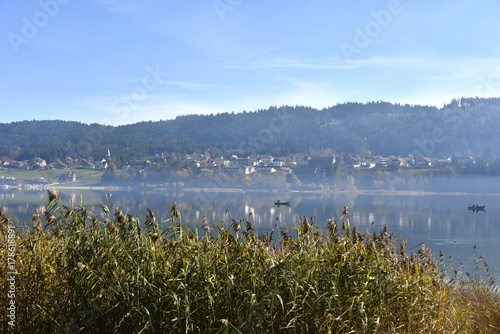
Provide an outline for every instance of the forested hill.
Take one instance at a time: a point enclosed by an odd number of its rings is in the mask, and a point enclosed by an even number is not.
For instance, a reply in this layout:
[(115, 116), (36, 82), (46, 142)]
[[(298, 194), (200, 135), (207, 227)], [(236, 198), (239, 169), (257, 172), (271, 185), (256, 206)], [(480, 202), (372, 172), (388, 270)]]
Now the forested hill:
[(329, 149), (338, 153), (394, 155), (407, 155), (411, 153), (423, 156), (463, 155), (470, 154), (477, 156), (497, 156), (500, 152), (500, 99), (461, 98), (442, 108), (393, 104), (384, 102), (360, 103), (347, 103), (320, 110), (301, 106), (272, 108), (252, 112), (181, 116), (173, 120), (153, 122), (144, 122), (122, 126), (109, 126), (62, 121), (24, 121), (0, 125), (0, 155), (19, 160), (30, 159), (38, 155), (51, 163), (66, 157), (99, 158), (104, 156), (109, 149), (118, 160), (125, 161), (161, 153), (183, 153), (204, 152), (209, 149), (216, 154), (240, 153), (245, 154), (259, 153), (280, 156), (298, 153), (309, 153), (313, 150)]

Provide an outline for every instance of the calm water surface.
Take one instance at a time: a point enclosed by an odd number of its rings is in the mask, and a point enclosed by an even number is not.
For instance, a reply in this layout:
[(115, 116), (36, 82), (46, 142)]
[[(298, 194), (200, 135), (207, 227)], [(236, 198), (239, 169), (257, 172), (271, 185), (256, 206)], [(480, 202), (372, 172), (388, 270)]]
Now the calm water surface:
[[(472, 253), (475, 243), (499, 281), (500, 277), (500, 195), (435, 195), (415, 196), (323, 194), (289, 193), (284, 194), (257, 192), (225, 193), (194, 192), (172, 193), (133, 190), (125, 191), (116, 191), (60, 190), (59, 192), (66, 203), (74, 201), (78, 206), (83, 197), (83, 205), (94, 208), (94, 212), (100, 212), (94, 205), (111, 201), (112, 206), (117, 206), (144, 221), (147, 207), (153, 210), (158, 220), (165, 221), (170, 217), (170, 206), (176, 201), (185, 223), (200, 225), (204, 214), (210, 221), (219, 222), (223, 219), (227, 220), (244, 218), (252, 221), (262, 232), (273, 228), (278, 216), (282, 227), (294, 226), (302, 215), (309, 217), (315, 215), (316, 225), (325, 228), (328, 219), (340, 218), (343, 207), (347, 205), (353, 217), (350, 218), (351, 226), (356, 226), (360, 232), (379, 232), (386, 223), (390, 231), (404, 239), (408, 237), (408, 245), (418, 251), (420, 243), (425, 242), (426, 246), (432, 249), (434, 256), (438, 256), (441, 250), (448, 261), (452, 255), (455, 269), (460, 266), (460, 261), (464, 261), (466, 270), (472, 270)], [(1, 209), (19, 225), (29, 221), (34, 210), (41, 210), (47, 202), (47, 195), (45, 191), (28, 192), (24, 191), (2, 191), (0, 195)], [(486, 205), (486, 211), (474, 213), (468, 210), (468, 204)], [(274, 200), (290, 201), (290, 206), (275, 207)], [(250, 211), (254, 216), (248, 219)]]

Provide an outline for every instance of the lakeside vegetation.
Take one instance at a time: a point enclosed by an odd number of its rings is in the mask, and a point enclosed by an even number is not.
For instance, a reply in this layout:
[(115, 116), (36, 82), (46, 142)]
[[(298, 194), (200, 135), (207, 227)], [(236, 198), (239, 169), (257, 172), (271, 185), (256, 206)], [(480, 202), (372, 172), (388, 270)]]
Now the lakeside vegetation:
[[(326, 229), (318, 228), (314, 218), (301, 217), (295, 229), (284, 229), (278, 219), (275, 228), (264, 233), (255, 229), (252, 212), (245, 220), (234, 220), (228, 211), (217, 225), (205, 219), (200, 227), (193, 226), (184, 221), (176, 205), (171, 205), (171, 218), (161, 223), (149, 209), (144, 221), (107, 203), (101, 204), (99, 211), (93, 212), (82, 206), (66, 206), (55, 192), (49, 190), (49, 202), (44, 211), (33, 214), (34, 228), (19, 229), (16, 236), (16, 268), (18, 272), (16, 283), (16, 331), (39, 333), (115, 332), (120, 333), (179, 333), (194, 332), (217, 333), (350, 333), (497, 333), (500, 329), (500, 318), (498, 289), (486, 263), (475, 248), (476, 271), (468, 275), (447, 266), (444, 255), (437, 261), (423, 244), (420, 250), (408, 249), (405, 240), (397, 240), (386, 228), (361, 235), (349, 221), (349, 214), (345, 208), (338, 221), (329, 221)], [(1, 213), (0, 241), (0, 275), (6, 276), (8, 217)], [(0, 315), (2, 333), (8, 331), (6, 313)], [(0, 304), (1, 309), (7, 309), (7, 298), (2, 298)], [(1, 280), (1, 289), (6, 292), (7, 282)]]

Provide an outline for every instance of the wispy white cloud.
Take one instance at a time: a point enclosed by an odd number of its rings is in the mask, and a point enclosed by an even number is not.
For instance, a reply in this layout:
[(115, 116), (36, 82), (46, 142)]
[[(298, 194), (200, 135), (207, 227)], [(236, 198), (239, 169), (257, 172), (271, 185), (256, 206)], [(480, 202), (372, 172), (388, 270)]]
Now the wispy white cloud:
[(405, 69), (406, 71), (419, 70), (429, 70), (441, 72), (450, 71), (466, 73), (475, 73), (487, 70), (489, 71), (498, 69), (500, 72), (500, 61), (496, 58), (453, 57), (421, 56), (402, 56), (396, 57), (392, 56), (384, 57), (380, 56), (347, 61), (343, 59), (335, 58), (318, 59), (314, 60), (285, 57), (269, 57), (262, 56), (258, 57), (238, 60), (224, 67), (227, 69), (240, 69), (244, 70), (261, 69), (322, 70), (355, 70), (363, 68), (369, 68), (384, 67), (398, 69)]
[[(330, 104), (348, 101), (355, 101), (364, 102), (370, 99), (404, 103), (425, 104), (440, 106), (454, 98), (462, 96), (482, 96), (487, 97), (500, 96), (500, 61), (495, 58), (416, 56), (414, 57), (376, 57), (357, 60), (350, 62), (350, 67), (337, 66), (338, 62), (329, 60), (322, 62), (278, 61), (268, 62), (271, 70), (274, 63), (281, 63), (289, 69), (297, 69), (306, 68), (326, 70), (335, 70), (336, 75), (307, 80), (291, 79), (283, 80), (292, 86), (284, 89), (281, 97), (285, 97), (286, 101), (319, 107)], [(289, 78), (296, 78), (300, 72), (288, 72)]]
[[(75, 104), (81, 109), (86, 110), (90, 114), (99, 115), (98, 123), (120, 125), (134, 123), (146, 120), (172, 119), (181, 114), (206, 114), (223, 112), (224, 110), (220, 105), (214, 104), (207, 99), (203, 100), (193, 98), (193, 96), (185, 93), (173, 93), (161, 95), (155, 94), (147, 94), (139, 99), (132, 96), (109, 93), (83, 98)], [(179, 84), (189, 90), (200, 87), (194, 84), (176, 82), (171, 84)]]
[(230, 87), (222, 85), (212, 84), (197, 82), (180, 81), (174, 80), (167, 80), (163, 81), (162, 85), (171, 86), (181, 88), (192, 91), (207, 90), (226, 90), (226, 91), (231, 89)]
[(227, 69), (312, 69), (310, 70), (319, 69), (319, 70), (326, 69), (335, 70), (350, 69), (356, 66), (335, 58), (331, 58), (323, 60), (306, 60), (290, 58), (283, 58), (273, 57), (274, 58), (261, 57), (255, 58), (243, 59), (226, 66)]
[[(336, 84), (325, 80), (311, 80), (297, 79), (283, 76), (282, 81), (288, 87), (276, 96), (272, 95), (267, 97), (269, 100), (269, 105), (303, 105), (321, 109), (343, 101), (344, 97), (344, 92), (336, 87)], [(274, 103), (270, 101), (274, 99)]]
[[(480, 95), (487, 96), (500, 95), (500, 68), (496, 59), (486, 59), (478, 66), (477, 59), (461, 58), (429, 58), (379, 57), (355, 61), (350, 68), (341, 68), (340, 76), (309, 76), (303, 77), (294, 72), (271, 71), (279, 62), (291, 70), (304, 68), (322, 70), (339, 69), (331, 64), (337, 60), (327, 60), (332, 63), (324, 65), (320, 62), (302, 62), (291, 59), (284, 61), (262, 62), (262, 69), (271, 70), (266, 72), (262, 86), (247, 86), (245, 82), (238, 82), (233, 85), (184, 81), (180, 80), (165, 80), (162, 84), (163, 88), (154, 95), (149, 95), (131, 108), (115, 108), (111, 107), (122, 96), (115, 94), (104, 95), (87, 100), (92, 109), (104, 111), (113, 119), (124, 119), (119, 123), (144, 115), (173, 115), (170, 111), (179, 110), (186, 114), (190, 110), (195, 113), (214, 113), (232, 111), (254, 110), (275, 105), (305, 105), (317, 108), (322, 108), (349, 101), (365, 102), (371, 100), (383, 100), (391, 102), (418, 104), (426, 104), (440, 106), (455, 97)], [(378, 77), (371, 72), (379, 73)]]
[[(405, 1), (403, 12), (369, 42), (374, 43), (348, 61), (343, 57), (338, 43), (353, 41), (354, 27), (365, 28), (367, 22), (374, 20), (371, 11), (386, 10), (387, 2), (373, 1), (362, 6), (347, 2), (325, 1), (313, 5), (293, 0), (285, 6), (274, 6), (256, 1), (244, 1), (221, 21), (213, 7), (213, 1), (95, 0), (86, 2), (74, 2), (60, 8), (60, 12), (29, 41), (29, 45), (20, 44), (21, 54), (7, 52), (1, 70), (4, 79), (0, 97), (6, 109), (23, 110), (27, 114), (37, 107), (25, 101), (36, 101), (47, 113), (90, 119), (106, 116), (108, 123), (118, 118), (122, 122), (158, 114), (166, 108), (200, 113), (251, 110), (284, 104), (301, 104), (319, 107), (350, 101), (384, 100), (405, 103), (440, 104), (458, 96), (500, 96), (500, 45), (495, 38), (500, 32), (498, 17), (499, 0), (421, 1)], [(122, 96), (141, 92), (146, 65), (162, 63), (162, 72), (167, 70), (160, 85), (147, 91), (147, 95), (125, 113), (123, 107), (113, 114), (110, 105)], [(4, 15), (4, 36), (10, 31), (23, 34), (23, 16), (30, 20), (41, 8), (37, 2), (0, 1), (8, 16)], [(84, 102), (71, 105), (77, 99)], [(83, 94), (96, 96), (80, 98)]]
[(213, 1), (177, 2), (167, 1), (163, 2), (148, 0), (141, 2), (141, 6), (132, 10), (127, 8), (134, 8), (134, 0), (128, 0), (133, 3), (124, 7), (119, 0), (94, 0), (106, 4), (106, 8), (125, 17), (140, 29), (152, 38), (157, 38), (163, 41), (170, 40), (186, 52), (190, 52), (194, 56), (210, 58), (217, 58), (224, 61), (252, 53), (257, 50), (262, 53), (265, 48), (257, 47), (250, 42), (246, 42), (247, 37), (244, 32), (248, 28), (243, 20), (231, 20), (221, 21), (213, 5)]

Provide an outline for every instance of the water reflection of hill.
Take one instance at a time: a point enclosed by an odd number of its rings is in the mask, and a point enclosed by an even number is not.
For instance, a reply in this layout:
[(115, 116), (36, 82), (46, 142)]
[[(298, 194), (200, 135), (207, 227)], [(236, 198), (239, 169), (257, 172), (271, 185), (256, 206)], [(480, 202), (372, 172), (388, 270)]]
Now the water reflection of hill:
[(0, 209), (17, 225), (21, 225), (25, 223), (29, 225), (31, 221), (30, 218), (32, 213), (36, 210), (41, 210), (46, 205), (47, 197), (46, 192), (41, 190), (29, 191), (17, 189), (12, 189), (10, 190), (6, 190), (0, 191)]
[[(440, 195), (411, 196), (293, 193), (244, 192), (230, 193), (189, 192), (178, 193), (131, 190), (106, 192), (102, 191), (59, 191), (65, 204), (73, 202), (79, 205), (82, 198), (84, 206), (91, 208), (95, 213), (100, 212), (97, 203), (106, 203), (109, 198), (111, 204), (129, 212), (144, 222), (146, 209), (150, 208), (155, 214), (158, 220), (164, 222), (170, 218), (170, 207), (175, 200), (182, 215), (183, 222), (200, 226), (203, 215), (213, 222), (220, 223), (221, 218), (229, 222), (232, 218), (250, 220), (261, 232), (272, 228), (279, 216), (280, 226), (296, 226), (300, 215), (310, 217), (315, 214), (318, 227), (325, 227), (327, 219), (339, 218), (345, 204), (349, 207), (351, 225), (357, 227), (360, 232), (379, 232), (386, 223), (391, 231), (404, 238), (408, 235), (410, 247), (425, 242), (437, 255), (441, 249), (446, 254), (452, 254), (455, 259), (469, 259), (473, 246), (476, 242), (496, 273), (500, 273), (500, 245), (498, 241), (500, 230), (500, 208), (495, 205), (500, 200), (500, 196), (488, 195), (464, 195), (460, 196)], [(40, 210), (47, 202), (46, 192), (26, 192), (18, 191), (14, 193), (2, 193), (2, 210), (15, 221), (30, 224), (30, 217), (36, 208)], [(486, 204), (486, 211), (474, 213), (466, 208), (473, 203)], [(279, 199), (290, 202), (290, 206), (275, 206), (274, 202)]]

